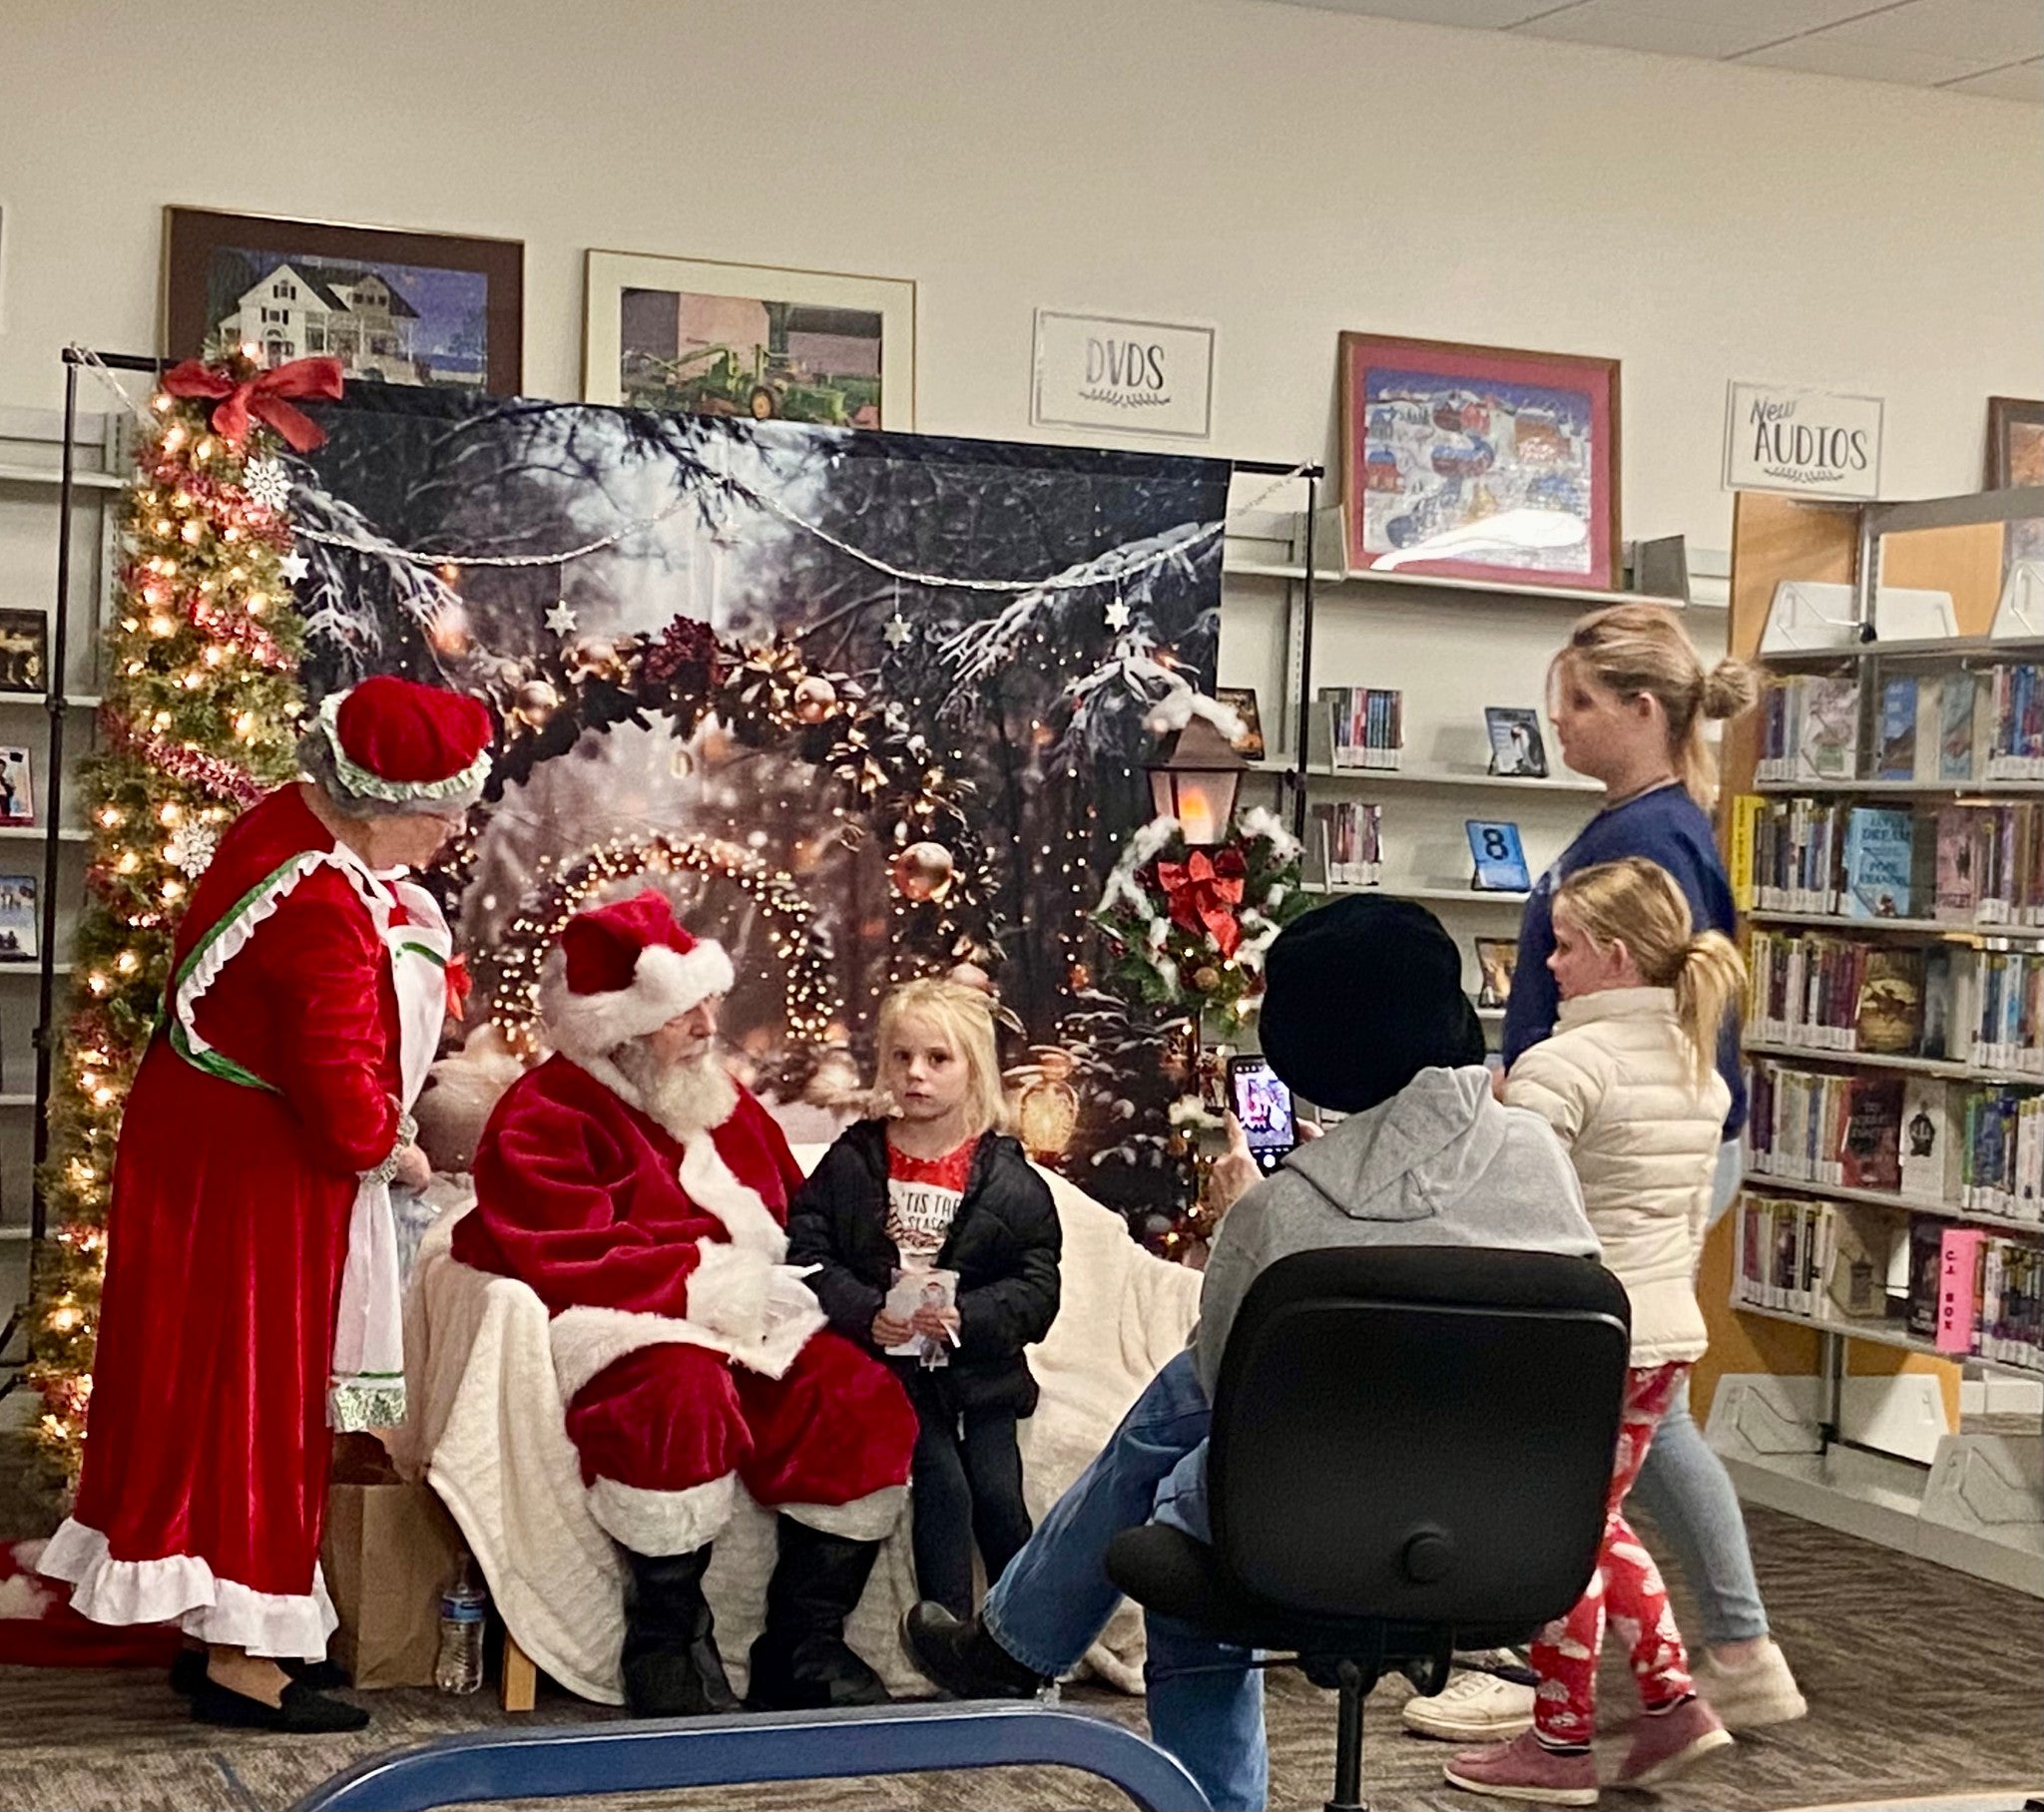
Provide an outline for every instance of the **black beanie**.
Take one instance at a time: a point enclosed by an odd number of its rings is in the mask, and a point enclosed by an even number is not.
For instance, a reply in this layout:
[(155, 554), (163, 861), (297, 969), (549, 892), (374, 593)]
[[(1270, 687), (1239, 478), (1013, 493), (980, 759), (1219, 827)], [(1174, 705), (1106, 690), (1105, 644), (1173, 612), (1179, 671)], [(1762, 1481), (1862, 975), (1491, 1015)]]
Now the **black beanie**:
[(1387, 896), (1349, 895), (1310, 911), (1286, 926), (1269, 949), (1259, 1034), (1262, 1049), (1277, 1076), (1305, 1101), (1342, 1113), (1358, 1113), (1390, 1099), (1425, 1068), (1479, 1065), (1486, 1059), (1481, 1026), (1462, 989), (1460, 953), (1438, 919), (1419, 904)]

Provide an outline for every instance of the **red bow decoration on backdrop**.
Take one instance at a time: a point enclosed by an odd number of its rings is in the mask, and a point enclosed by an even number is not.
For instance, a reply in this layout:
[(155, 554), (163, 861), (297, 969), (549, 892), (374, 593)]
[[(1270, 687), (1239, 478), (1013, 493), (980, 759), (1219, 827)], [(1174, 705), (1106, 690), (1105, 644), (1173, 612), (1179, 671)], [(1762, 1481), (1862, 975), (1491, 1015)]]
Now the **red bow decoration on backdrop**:
[(1172, 922), (1188, 932), (1206, 931), (1225, 960), (1232, 957), (1242, 941), (1242, 928), (1232, 909), (1243, 901), (1246, 866), (1239, 850), (1226, 849), (1216, 859), (1203, 851), (1193, 851), (1185, 863), (1159, 862), (1157, 869), (1158, 880), (1170, 904)]
[(288, 399), (338, 400), (343, 393), (343, 369), (340, 361), (329, 356), (297, 359), (239, 381), (221, 369), (194, 359), (181, 362), (164, 375), (161, 388), (177, 398), (221, 398), (211, 417), (213, 428), (237, 448), (248, 436), (252, 417), (267, 425), (298, 453), (307, 452), (323, 443), (324, 432)]
[(473, 990), (473, 979), (465, 954), (456, 953), (450, 957), (445, 967), (446, 1010), (449, 1017), (459, 1019), (464, 1016), (466, 1004)]

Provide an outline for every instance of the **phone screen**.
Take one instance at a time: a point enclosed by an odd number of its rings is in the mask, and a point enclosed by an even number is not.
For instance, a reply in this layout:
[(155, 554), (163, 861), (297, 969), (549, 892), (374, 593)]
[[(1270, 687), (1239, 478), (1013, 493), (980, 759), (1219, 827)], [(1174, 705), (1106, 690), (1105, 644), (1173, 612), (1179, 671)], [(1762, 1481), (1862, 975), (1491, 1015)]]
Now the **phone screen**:
[(1231, 1059), (1229, 1074), (1231, 1105), (1261, 1171), (1271, 1172), (1297, 1141), (1290, 1092), (1262, 1058)]

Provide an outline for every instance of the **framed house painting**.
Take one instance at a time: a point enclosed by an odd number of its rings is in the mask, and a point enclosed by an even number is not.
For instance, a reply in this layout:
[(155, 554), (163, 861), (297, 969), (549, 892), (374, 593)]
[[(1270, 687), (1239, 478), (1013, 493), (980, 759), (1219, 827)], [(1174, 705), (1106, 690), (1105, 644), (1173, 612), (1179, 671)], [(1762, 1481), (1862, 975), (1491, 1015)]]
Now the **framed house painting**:
[(587, 252), (583, 398), (593, 402), (851, 427), (909, 430), (914, 426), (916, 286), (911, 280), (595, 250)]
[(347, 381), (438, 386), (510, 397), (522, 388), (523, 241), (314, 223), (172, 207), (166, 210), (162, 351), (169, 357), (216, 356), (238, 343), (255, 347), (270, 367), (309, 355), (339, 358)]
[(1346, 332), (1339, 343), (1343, 491), (1349, 567), (1480, 580), (1609, 589), (1620, 572), (1618, 360)]

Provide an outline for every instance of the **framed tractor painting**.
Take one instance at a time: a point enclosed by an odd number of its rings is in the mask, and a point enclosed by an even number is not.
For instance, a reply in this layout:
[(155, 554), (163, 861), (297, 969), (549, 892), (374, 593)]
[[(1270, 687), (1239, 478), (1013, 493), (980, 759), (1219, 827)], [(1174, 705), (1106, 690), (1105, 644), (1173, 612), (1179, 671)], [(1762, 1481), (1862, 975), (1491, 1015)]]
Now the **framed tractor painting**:
[(592, 402), (847, 427), (907, 430), (914, 426), (916, 285), (909, 280), (593, 250), (587, 252), (584, 399)]

